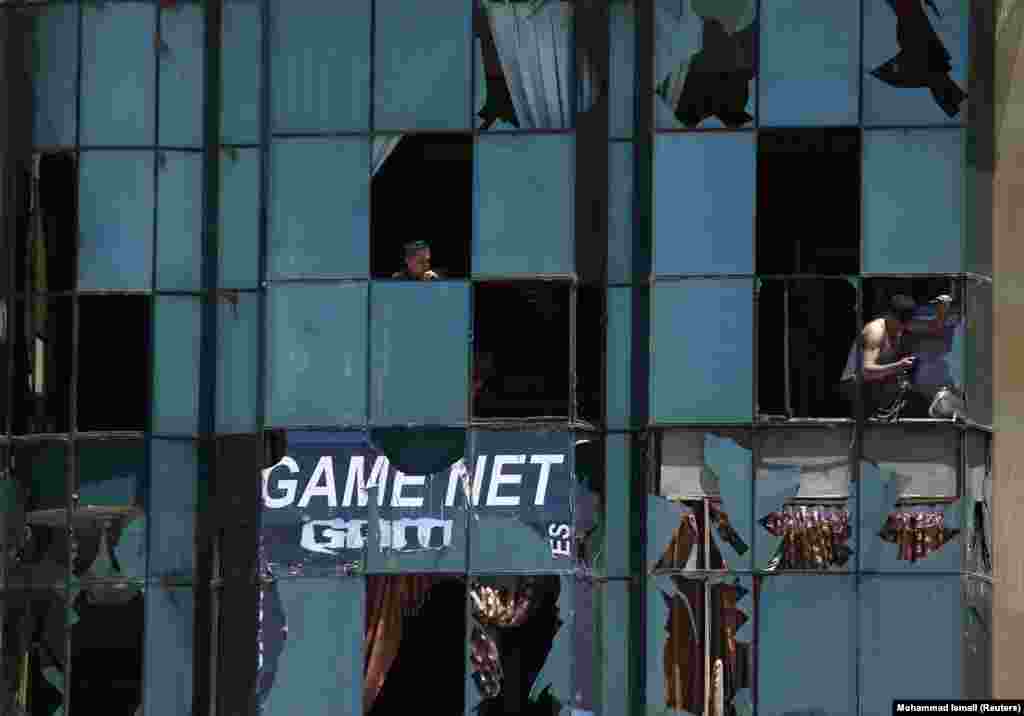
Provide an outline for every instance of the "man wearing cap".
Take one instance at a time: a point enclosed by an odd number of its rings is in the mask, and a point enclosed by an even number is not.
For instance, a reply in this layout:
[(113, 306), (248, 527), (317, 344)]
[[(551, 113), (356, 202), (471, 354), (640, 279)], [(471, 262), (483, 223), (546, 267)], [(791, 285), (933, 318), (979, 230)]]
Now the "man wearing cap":
[(422, 239), (406, 243), (403, 247), (404, 257), (404, 268), (392, 275), (393, 279), (420, 281), (440, 279), (440, 274), (430, 269), (431, 255), (429, 245)]

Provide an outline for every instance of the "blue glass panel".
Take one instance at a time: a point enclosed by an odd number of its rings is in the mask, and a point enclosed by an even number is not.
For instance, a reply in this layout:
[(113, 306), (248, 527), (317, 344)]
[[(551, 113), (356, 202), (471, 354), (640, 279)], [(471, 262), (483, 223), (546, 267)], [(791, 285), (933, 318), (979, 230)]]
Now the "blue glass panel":
[(152, 270), (154, 203), (154, 156), (152, 152), (92, 151), (82, 154), (80, 166), (79, 208), (80, 241), (78, 261), (78, 284), (80, 289), (146, 289), (151, 286)]
[(178, 3), (172, 8), (161, 10), (160, 100), (159, 145), (201, 147), (203, 136), (204, 78), (204, 50), (205, 10), (200, 3)]
[(654, 269), (656, 274), (753, 273), (756, 145), (754, 134), (748, 133), (660, 134), (656, 139), (654, 189), (655, 223)]
[(159, 296), (155, 299), (153, 335), (154, 377), (154, 400), (152, 410), (153, 431), (157, 433), (195, 433), (198, 429), (199, 370), (201, 304), (198, 298), (187, 296)]
[(613, 0), (609, 5), (610, 76), (608, 84), (609, 100), (609, 134), (614, 137), (632, 137), (634, 128), (636, 96), (635, 75), (636, 12), (633, 0)]
[(151, 478), (148, 497), (150, 541), (154, 547), (149, 554), (149, 579), (171, 576), (188, 576), (194, 573), (195, 531), (197, 500), (198, 466), (196, 444), (189, 441), (174, 441), (153, 439), (150, 446)]
[(347, 0), (344, 4), (331, 0), (306, 0), (300, 13), (286, 0), (270, 0), (272, 19), (271, 77), (273, 130), (279, 132), (354, 131), (368, 129), (370, 77), (370, 0)]
[(145, 596), (145, 632), (143, 666), (144, 699), (142, 709), (153, 716), (177, 716), (191, 712), (193, 701), (193, 637), (194, 593), (191, 588), (151, 588)]
[[(765, 579), (760, 590), (758, 679), (759, 689), (759, 713), (769, 716), (783, 716), (787, 714), (857, 714), (856, 671), (856, 606), (854, 577), (838, 576), (826, 577), (798, 576), (778, 576)], [(827, 643), (827, 659), (823, 653), (824, 639)]]
[(268, 326), (269, 422), (275, 425), (352, 425), (366, 423), (367, 284), (320, 284), (316, 285), (278, 285), (270, 289)]
[(746, 422), (752, 419), (752, 280), (735, 279), (721, 281), (697, 280), (657, 284), (653, 291), (652, 360), (650, 396), (652, 419), (661, 422)]
[(277, 141), (272, 145), (269, 244), (269, 270), (273, 277), (314, 276), (367, 276), (369, 271), (369, 205), (370, 199), (369, 146), (365, 139), (302, 140)]
[[(308, 579), (280, 580), (263, 594), (261, 609), (266, 626), (260, 639), (262, 670), (261, 682), (269, 685), (258, 694), (260, 713), (270, 716), (290, 716), (298, 712), (355, 716), (362, 714), (363, 676), (363, 646), (365, 621), (365, 592), (363, 579)], [(283, 621), (285, 637), (272, 638), (271, 619)]]
[[(959, 573), (962, 561), (962, 511), (958, 497), (959, 448), (960, 432), (946, 427), (915, 430), (896, 426), (877, 426), (865, 432), (860, 484), (862, 540), (860, 550), (861, 569), (873, 571), (919, 571)], [(932, 530), (939, 518), (944, 531), (938, 536)], [(915, 554), (918, 543), (923, 543), (928, 552)], [(913, 547), (905, 550), (902, 543), (908, 539)]]
[(762, 4), (764, 23), (761, 34), (759, 91), (760, 95), (759, 118), (761, 126), (837, 125), (856, 124), (858, 120), (860, 29), (859, 6), (858, 2), (822, 3), (811, 0), (764, 0)]
[(608, 280), (612, 283), (625, 283), (631, 281), (633, 268), (632, 262), (634, 211), (634, 197), (633, 144), (625, 142), (614, 142), (609, 144), (609, 156), (608, 235), (609, 239), (608, 254)]
[(374, 283), (371, 311), (372, 338), (371, 383), (372, 387), (371, 420), (374, 424), (460, 424), (466, 421), (470, 329), (469, 316), (470, 289), (466, 283), (387, 283)]
[(631, 368), (632, 362), (632, 289), (627, 287), (610, 287), (607, 296), (607, 309), (606, 420), (610, 429), (624, 429), (633, 425), (632, 412), (632, 392), (633, 376)]
[(968, 4), (960, 0), (913, 0), (906, 2), (891, 3), (886, 0), (864, 0), (863, 43), (863, 122), (866, 126), (877, 125), (899, 126), (904, 125), (966, 123), (966, 104), (968, 53)]
[(866, 131), (864, 138), (863, 201), (863, 264), (865, 273), (954, 273), (962, 270), (961, 244), (963, 179), (962, 175), (963, 139), (961, 129), (922, 130)]
[(35, 18), (33, 79), (34, 95), (34, 118), (33, 141), (36, 146), (73, 145), (76, 140), (78, 41), (78, 8), (76, 4), (62, 4), (40, 8)]
[(202, 157), (199, 153), (162, 152), (157, 156), (161, 164), (158, 183), (157, 248), (157, 269), (156, 281), (158, 290), (199, 290), (201, 283), (202, 236)]
[(254, 143), (260, 140), (261, 116), (260, 96), (262, 72), (262, 54), (261, 49), (262, 31), (261, 0), (226, 0), (223, 6), (222, 29), (222, 141), (226, 143)]
[(574, 520), (572, 501), (574, 493), (572, 435), (565, 433), (537, 432), (474, 431), (472, 435), (466, 463), (474, 514), (470, 515), (470, 571), (474, 573), (572, 572), (576, 563), (572, 549)]
[(260, 306), (259, 295), (252, 293), (226, 294), (218, 306), (218, 337), (217, 432), (253, 432), (257, 430), (259, 381), (259, 336)]
[[(849, 456), (851, 434), (847, 428), (835, 429), (783, 429), (759, 432), (759, 463), (755, 485), (755, 537), (756, 569), (775, 571), (855, 571), (857, 567), (857, 547), (859, 539), (857, 524), (857, 484), (852, 483)], [(836, 536), (827, 543), (815, 541), (815, 536), (822, 526), (828, 526)], [(808, 558), (804, 546), (817, 543), (821, 549)], [(868, 530), (866, 540), (878, 531), (875, 527)], [(843, 534), (843, 524), (849, 525), (849, 533)]]
[[(88, 508), (101, 507), (141, 507), (144, 493), (146, 456), (145, 443), (140, 439), (112, 441), (83, 441), (78, 444), (78, 485), (76, 491), (79, 496), (78, 509), (83, 510), (79, 517), (84, 523), (80, 525), (85, 533), (99, 526), (99, 522), (93, 522), (86, 516)], [(136, 542), (133, 549), (125, 549), (123, 554), (131, 560), (135, 573), (125, 573), (124, 576), (141, 579), (145, 577), (145, 564), (131, 558), (140, 552), (145, 553), (145, 547)], [(110, 545), (116, 554), (121, 551), (116, 541)], [(94, 570), (90, 576), (98, 576)], [(99, 537), (95, 532), (92, 537)]]
[(756, 94), (754, 86), (757, 59), (756, 44), (758, 28), (756, 0), (656, 0), (654, 4), (655, 46), (655, 123), (657, 128), (719, 128), (726, 126), (733, 128), (750, 125), (755, 114)]
[(566, 274), (573, 270), (575, 143), (573, 135), (481, 136), (475, 154), (474, 250), (473, 269), (475, 274)]
[(236, 289), (257, 287), (259, 283), (259, 190), (260, 154), (258, 149), (237, 149), (222, 157), (220, 165), (221, 170), (219, 279), (221, 287)]
[(604, 524), (605, 537), (604, 548), (605, 571), (608, 577), (625, 577), (630, 574), (632, 521), (634, 516), (631, 506), (634, 501), (632, 496), (633, 484), (630, 478), (632, 474), (631, 453), (634, 448), (631, 435), (622, 433), (607, 434), (606, 443), (606, 474), (604, 499), (606, 512)]
[(83, 4), (84, 22), (81, 103), (82, 145), (150, 145), (155, 141), (156, 17), (155, 2), (125, 2), (99, 6)]
[[(916, 699), (953, 700), (961, 697), (961, 645), (960, 578), (953, 576), (887, 576), (863, 577), (860, 585), (860, 649), (860, 674), (861, 714), (891, 714), (893, 699)], [(912, 644), (912, 655), (907, 649)]]
[(471, 6), (466, 0), (441, 0), (425, 4), (416, 0), (377, 0), (376, 14), (374, 123), (377, 130), (429, 129), (469, 129)]

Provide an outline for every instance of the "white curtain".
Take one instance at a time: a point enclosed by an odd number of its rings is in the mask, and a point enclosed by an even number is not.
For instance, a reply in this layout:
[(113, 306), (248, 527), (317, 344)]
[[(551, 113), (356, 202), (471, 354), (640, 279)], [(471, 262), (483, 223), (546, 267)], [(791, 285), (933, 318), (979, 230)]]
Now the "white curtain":
[(782, 431), (769, 434), (762, 438), (759, 455), (764, 477), (771, 473), (763, 468), (788, 469), (799, 472), (799, 488), (795, 497), (802, 499), (844, 499), (849, 497), (851, 480), (848, 452), (848, 440), (842, 431)]
[[(516, 113), (521, 128), (563, 129), (572, 127), (573, 94), (577, 89), (572, 83), (576, 72), (572, 42), (573, 6), (564, 0), (549, 0), (538, 4), (508, 3), (497, 0), (485, 0), (484, 8)], [(585, 62), (578, 79), (578, 111), (587, 111), (597, 99), (597, 80), (591, 67)]]
[(393, 135), (395, 136), (377, 137), (373, 139), (371, 164), (372, 168), (372, 175), (376, 175), (387, 159), (397, 146), (404, 135)]

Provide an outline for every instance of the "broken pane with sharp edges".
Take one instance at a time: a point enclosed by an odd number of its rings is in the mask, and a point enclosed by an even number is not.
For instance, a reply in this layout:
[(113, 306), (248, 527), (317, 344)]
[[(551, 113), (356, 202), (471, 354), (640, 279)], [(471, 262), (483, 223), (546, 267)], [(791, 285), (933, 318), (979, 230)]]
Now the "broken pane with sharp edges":
[(966, 463), (967, 471), (964, 480), (964, 567), (967, 572), (991, 575), (993, 567), (993, 493), (991, 435), (977, 431), (968, 431), (965, 436)]
[(15, 300), (10, 302), (7, 314), (7, 330), (10, 337), (9, 360), (13, 362), (10, 401), (12, 434), (53, 433), (64, 432), (70, 430), (70, 397), (72, 325), (72, 300), (68, 298), (55, 298), (35, 297), (30, 300)]
[(41, 442), (17, 445), (12, 448), (11, 479), (3, 484), (4, 558), (4, 579), (8, 588), (34, 586), (63, 598), (66, 591), (66, 574), (71, 552), (68, 536), (68, 483), (67, 444), (58, 442)]

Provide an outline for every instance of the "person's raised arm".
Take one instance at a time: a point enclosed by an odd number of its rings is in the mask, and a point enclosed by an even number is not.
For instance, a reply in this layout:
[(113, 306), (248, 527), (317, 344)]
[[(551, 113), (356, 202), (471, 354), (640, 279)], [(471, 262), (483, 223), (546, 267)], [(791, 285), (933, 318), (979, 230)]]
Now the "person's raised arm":
[(889, 364), (882, 364), (878, 362), (885, 333), (884, 322), (876, 321), (867, 325), (862, 332), (863, 356), (863, 377), (865, 382), (874, 382), (884, 380), (900, 374), (911, 368), (914, 362), (914, 358), (909, 356)]

